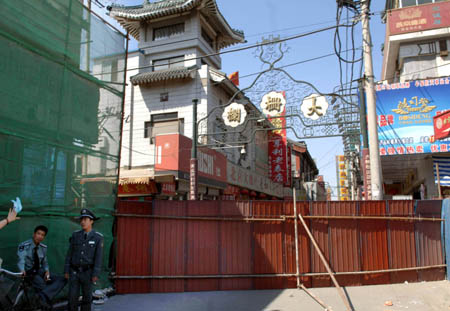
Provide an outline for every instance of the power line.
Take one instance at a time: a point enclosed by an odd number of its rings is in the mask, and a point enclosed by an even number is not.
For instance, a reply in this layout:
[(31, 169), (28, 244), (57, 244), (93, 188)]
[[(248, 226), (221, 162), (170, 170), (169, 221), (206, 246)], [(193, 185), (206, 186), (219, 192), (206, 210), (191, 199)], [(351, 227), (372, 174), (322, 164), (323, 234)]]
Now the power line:
[[(186, 59), (172, 62), (171, 64), (182, 63), (189, 61), (201, 59), (220, 55), (238, 52), (243, 51), (249, 49), (260, 47), (268, 45), (280, 43), (300, 38), (308, 36), (322, 32), (334, 29), (342, 25), (335, 25), (311, 31), (290, 36), (283, 38), (263, 42), (237, 48), (223, 51), (214, 53), (206, 54), (202, 56), (193, 57)], [(137, 67), (129, 69), (125, 69), (128, 71), (141, 69), (148, 68), (152, 68), (160, 66), (166, 66), (166, 64), (159, 65), (149, 65)], [(124, 72), (123, 71), (116, 71), (118, 72)]]
[(311, 24), (295, 26), (288, 28), (281, 29), (265, 32), (247, 35), (244, 36), (247, 38), (249, 38), (263, 35), (279, 33), (282, 32), (292, 30), (304, 28), (315, 26), (323, 25), (333, 23), (337, 22), (336, 21), (335, 19), (332, 19), (325, 21)]
[[(317, 60), (329, 57), (335, 55), (335, 53), (330, 53), (320, 56), (319, 56), (301, 61), (278, 67), (276, 68), (281, 68), (279, 69), (290, 67), (301, 64)], [(241, 79), (260, 74), (260, 73), (266, 71), (264, 70), (262, 71), (257, 72), (250, 74), (245, 75), (238, 77)], [(360, 49), (359, 47), (358, 49)]]

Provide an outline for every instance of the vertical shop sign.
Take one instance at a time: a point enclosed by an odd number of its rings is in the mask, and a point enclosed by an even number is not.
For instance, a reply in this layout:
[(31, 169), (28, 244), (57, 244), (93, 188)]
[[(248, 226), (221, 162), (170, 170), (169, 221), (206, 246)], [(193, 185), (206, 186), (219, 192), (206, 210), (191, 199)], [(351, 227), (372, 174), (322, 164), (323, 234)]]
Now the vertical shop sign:
[(270, 131), (268, 134), (268, 151), (269, 157), (270, 177), (272, 181), (285, 185), (288, 185), (288, 160), (287, 143), (286, 130), (285, 107), (286, 105), (285, 92), (270, 92), (264, 96), (261, 103), (261, 107), (268, 118), (276, 130)]

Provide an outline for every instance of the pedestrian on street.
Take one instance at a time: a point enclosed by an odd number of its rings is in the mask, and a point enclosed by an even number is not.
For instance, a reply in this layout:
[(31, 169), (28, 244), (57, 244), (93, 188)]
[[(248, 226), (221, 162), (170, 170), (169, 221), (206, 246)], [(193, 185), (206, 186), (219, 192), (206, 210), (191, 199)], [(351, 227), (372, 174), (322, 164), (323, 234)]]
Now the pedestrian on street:
[(47, 246), (42, 243), (48, 232), (47, 226), (39, 225), (34, 230), (33, 238), (24, 242), (19, 245), (17, 254), (19, 259), (18, 262), (18, 267), (24, 277), (29, 278), (33, 287), (39, 295), (40, 301), (43, 308), (51, 308), (51, 302), (56, 295), (63, 289), (67, 282), (62, 276), (50, 274), (47, 256)]
[(89, 209), (82, 209), (79, 219), (82, 230), (76, 231), (71, 235), (69, 249), (66, 256), (65, 265), (65, 278), (69, 280), (69, 310), (72, 311), (78, 310), (78, 300), (81, 288), (83, 298), (82, 301), (81, 311), (90, 311), (92, 300), (92, 284), (96, 283), (100, 274), (102, 262), (103, 248), (103, 235), (93, 229), (93, 223), (98, 219)]

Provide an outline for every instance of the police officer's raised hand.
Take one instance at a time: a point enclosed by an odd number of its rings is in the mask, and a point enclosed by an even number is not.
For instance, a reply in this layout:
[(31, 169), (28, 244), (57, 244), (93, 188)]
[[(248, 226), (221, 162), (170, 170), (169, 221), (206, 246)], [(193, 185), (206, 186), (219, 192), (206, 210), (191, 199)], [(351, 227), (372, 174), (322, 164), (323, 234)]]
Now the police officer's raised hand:
[(64, 275), (65, 279), (69, 279), (69, 273), (65, 273)]
[(25, 277), (26, 275), (26, 271), (21, 271), (22, 277)]
[(94, 284), (98, 281), (98, 277), (94, 276), (92, 277), (92, 281)]

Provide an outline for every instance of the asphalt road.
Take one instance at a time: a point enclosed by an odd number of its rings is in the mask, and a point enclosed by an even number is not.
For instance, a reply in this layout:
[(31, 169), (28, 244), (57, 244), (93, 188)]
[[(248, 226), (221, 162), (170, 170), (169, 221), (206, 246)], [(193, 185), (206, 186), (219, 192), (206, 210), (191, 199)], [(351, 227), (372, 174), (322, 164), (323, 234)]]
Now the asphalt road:
[[(109, 298), (104, 305), (93, 307), (97, 311), (121, 311), (125, 310), (144, 311), (225, 311), (290, 311), (303, 310), (314, 311), (325, 310), (302, 290), (287, 290), (234, 291), (155, 294), (117, 295)], [(352, 287), (345, 288), (355, 310), (368, 311), (450, 311), (450, 281), (445, 281), (416, 283)], [(333, 288), (315, 288), (310, 290), (335, 311), (346, 310), (344, 305), (339, 296), (337, 290)], [(392, 306), (385, 306), (386, 301), (392, 301)]]

